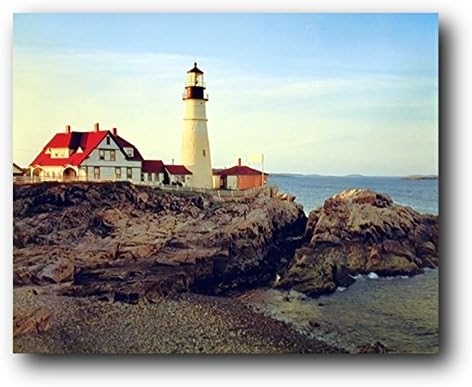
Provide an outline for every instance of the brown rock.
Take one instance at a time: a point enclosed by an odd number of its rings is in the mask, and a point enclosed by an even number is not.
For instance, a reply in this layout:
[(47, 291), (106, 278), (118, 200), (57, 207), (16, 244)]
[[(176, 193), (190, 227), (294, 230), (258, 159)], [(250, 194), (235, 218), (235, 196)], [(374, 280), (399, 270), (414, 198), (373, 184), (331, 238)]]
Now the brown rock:
[(261, 194), (254, 198), (234, 198), (228, 203), (209, 194), (163, 191), (150, 187), (138, 186), (128, 183), (73, 183), (67, 184), (43, 183), (28, 186), (22, 185), (14, 186), (14, 226), (16, 238), (14, 248), (14, 282), (17, 287), (32, 283), (43, 286), (71, 282), (70, 286), (56, 287), (60, 293), (72, 296), (108, 298), (132, 303), (143, 296), (153, 300), (159, 295), (190, 290), (212, 293), (219, 293), (232, 289), (270, 282), (278, 271), (287, 265), (305, 232), (306, 218), (301, 206), (289, 200), (280, 200)]
[(45, 331), (49, 328), (49, 324), (51, 316), (49, 312), (43, 309), (38, 308), (32, 311), (20, 311), (15, 313), (13, 323), (13, 331), (14, 337), (25, 334), (29, 334), (40, 333)]
[(337, 273), (344, 272), (342, 278), (346, 279), (346, 273), (354, 274), (374, 271), (381, 275), (417, 274), (425, 266), (437, 266), (439, 262), (437, 246), (439, 234), (437, 216), (420, 214), (412, 209), (394, 204), (389, 196), (366, 190), (355, 189), (340, 193), (325, 201), (324, 205), (309, 214), (306, 232), (307, 243), (296, 251), (294, 260), (277, 285), (284, 288), (293, 288), (308, 295), (314, 296), (333, 290), (338, 286), (345, 286)]
[(377, 353), (375, 354), (382, 353), (388, 353), (389, 351), (385, 345), (378, 341), (376, 342), (371, 344), (367, 344), (359, 347), (358, 353), (362, 354), (373, 353)]

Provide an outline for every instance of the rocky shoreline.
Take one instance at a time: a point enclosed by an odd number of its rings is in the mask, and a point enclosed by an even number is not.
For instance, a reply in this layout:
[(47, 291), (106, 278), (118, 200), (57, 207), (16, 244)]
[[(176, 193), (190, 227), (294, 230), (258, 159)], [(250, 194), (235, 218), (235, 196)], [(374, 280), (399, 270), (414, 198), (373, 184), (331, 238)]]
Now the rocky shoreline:
[(331, 292), (339, 286), (349, 286), (353, 275), (373, 271), (383, 275), (420, 273), (423, 267), (438, 267), (438, 217), (420, 214), (409, 208), (395, 205), (388, 196), (365, 190), (346, 191), (327, 200), (323, 207), (306, 215), (291, 195), (281, 194), (271, 188), (254, 196), (225, 201), (210, 194), (167, 191), (124, 183), (44, 183), (14, 186), (14, 260), (15, 352), (208, 353), (226, 353), (343, 352), (298, 332), (288, 325), (252, 310), (236, 298), (215, 297), (262, 286), (275, 286), (285, 289), (293, 289), (312, 297)]

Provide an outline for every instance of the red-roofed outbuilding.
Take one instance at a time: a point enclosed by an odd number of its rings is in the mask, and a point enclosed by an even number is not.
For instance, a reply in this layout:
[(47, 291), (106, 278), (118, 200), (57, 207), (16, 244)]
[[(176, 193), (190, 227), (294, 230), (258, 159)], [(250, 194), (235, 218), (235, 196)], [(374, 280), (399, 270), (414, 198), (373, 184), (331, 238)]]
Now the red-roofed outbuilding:
[(213, 170), (214, 187), (217, 188), (224, 189), (243, 190), (253, 188), (260, 187), (266, 184), (268, 174), (250, 167), (241, 164), (241, 160), (239, 157), (237, 165), (226, 169)]

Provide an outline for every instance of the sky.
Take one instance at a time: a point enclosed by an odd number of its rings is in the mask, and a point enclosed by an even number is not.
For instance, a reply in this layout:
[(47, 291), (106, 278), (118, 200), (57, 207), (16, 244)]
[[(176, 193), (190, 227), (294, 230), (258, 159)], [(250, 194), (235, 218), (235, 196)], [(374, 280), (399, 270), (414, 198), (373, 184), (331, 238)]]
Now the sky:
[(331, 175), (360, 174), (378, 176), (395, 176), (438, 173), (438, 14), (15, 14), (13, 40), (13, 162), (26, 167), (52, 136), (70, 124), (73, 130), (92, 130), (94, 122), (99, 122), (102, 129), (118, 128), (119, 134), (137, 146), (145, 158), (179, 162), (183, 120), (183, 91), (186, 72), (196, 62), (205, 73), (208, 95), (207, 112), (210, 146), (213, 167), (231, 167), (240, 156), (246, 162), (251, 154), (264, 153), (266, 172), (312, 173)]

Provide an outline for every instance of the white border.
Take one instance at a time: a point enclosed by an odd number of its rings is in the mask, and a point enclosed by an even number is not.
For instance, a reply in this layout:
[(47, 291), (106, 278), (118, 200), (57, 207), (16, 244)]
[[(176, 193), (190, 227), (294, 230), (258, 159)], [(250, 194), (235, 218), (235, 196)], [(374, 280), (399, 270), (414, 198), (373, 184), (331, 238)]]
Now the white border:
[[(472, 288), (470, 279), (472, 257), (466, 241), (471, 238), (468, 218), (471, 214), (470, 155), (472, 124), (470, 120), (471, 99), (471, 28), (469, 2), (456, 0), (438, 1), (405, 0), (393, 1), (343, 1), (333, 0), (324, 2), (267, 0), (257, 2), (245, 0), (220, 2), (204, 0), (163, 2), (134, 0), (32, 1), (1, 1), (1, 92), (1, 98), (2, 190), (1, 211), (3, 215), (1, 238), (4, 253), (0, 272), (2, 301), (0, 377), (4, 385), (57, 385), (78, 386), (102, 384), (121, 386), (139, 384), (151, 385), (184, 382), (189, 385), (240, 385), (244, 383), (279, 385), (320, 385), (405, 386), (423, 384), (428, 386), (467, 385), (472, 381), (471, 336), (472, 327), (470, 289)], [(441, 258), (442, 262), (441, 291), (441, 314), (442, 320), (441, 355), (434, 357), (400, 357), (396, 358), (362, 357), (263, 357), (259, 358), (231, 357), (183, 357), (179, 358), (157, 357), (64, 357), (21, 355), (11, 355), (11, 286), (12, 282), (11, 253), (12, 249), (11, 210), (11, 156), (12, 148), (11, 121), (12, 113), (11, 78), (12, 12), (70, 12), (80, 11), (87, 12), (211, 11), (332, 12), (439, 12), (443, 44), (442, 55), (447, 52), (447, 58), (442, 57), (441, 78)]]

